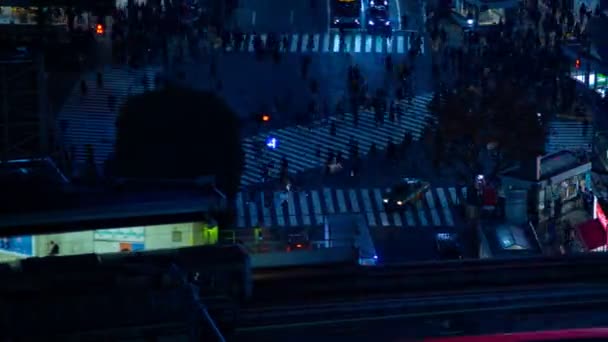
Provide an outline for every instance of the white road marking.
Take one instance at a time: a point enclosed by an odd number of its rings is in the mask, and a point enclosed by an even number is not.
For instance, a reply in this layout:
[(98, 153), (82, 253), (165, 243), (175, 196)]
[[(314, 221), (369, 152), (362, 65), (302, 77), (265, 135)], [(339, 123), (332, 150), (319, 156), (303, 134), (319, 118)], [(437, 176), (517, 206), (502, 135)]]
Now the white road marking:
[(367, 53), (371, 52), (372, 48), (372, 36), (367, 35), (365, 41), (365, 52)]
[[(272, 226), (272, 221), (269, 208), (271, 204), (272, 203), (267, 203), (268, 206), (264, 205), (262, 205), (263, 217), (263, 222), (264, 226), (268, 227)], [(264, 197), (265, 197), (264, 193), (260, 193), (262, 201), (259, 203), (264, 203)]]
[(315, 222), (316, 225), (322, 224), (323, 220), (321, 206), (318, 191), (314, 190), (310, 193), (312, 193), (313, 210), (314, 214)]
[(355, 38), (354, 51), (356, 53), (362, 52), (361, 51), (361, 42), (362, 38), (360, 34), (356, 34)]
[(324, 34), (323, 41), (323, 52), (329, 52), (329, 46), (330, 38), (329, 34)]
[(250, 35), (249, 38), (248, 50), (249, 52), (253, 52), (255, 50), (254, 47), (255, 35)]
[(440, 203), (441, 204), (443, 213), (446, 220), (446, 224), (449, 226), (454, 226), (454, 223), (452, 215), (446, 195), (443, 188), (437, 188), (437, 190), (436, 190)]
[(400, 214), (398, 212), (394, 212), (393, 215), (393, 221), (394, 221), (396, 226), (401, 226), (403, 225)]
[(421, 201), (417, 201), (416, 204), (417, 209), (418, 213), (418, 216), (422, 226), (428, 226), (429, 224), (424, 211)]
[(265, 45), (266, 47), (267, 38), (267, 34), (261, 34), (260, 37), (264, 47)]
[(307, 197), (306, 193), (302, 192), (299, 192), (299, 197), (300, 207), (302, 211), (302, 215), (303, 223), (306, 227), (311, 225), (311, 221), (308, 204)]
[(285, 222), (284, 218), (282, 201), (281, 196), (279, 193), (275, 193), (275, 210), (277, 218), (277, 225), (281, 227), (285, 226)]
[(348, 212), (345, 199), (344, 192), (342, 189), (338, 189), (337, 191), (336, 189), (336, 195), (338, 203), (338, 208), (340, 213), (344, 213)]
[(323, 191), (325, 203), (325, 205), (328, 214), (334, 214), (335, 210), (333, 201), (332, 192), (330, 188), (324, 188)]
[(405, 53), (404, 42), (404, 37), (402, 36), (397, 36), (397, 53), (401, 54)]
[(340, 48), (340, 38), (338, 34), (336, 34), (334, 35), (333, 44), (333, 52), (339, 52)]
[(308, 34), (304, 34), (302, 35), (301, 44), (301, 49), (300, 51), (304, 52), (308, 51), (308, 42), (309, 36)]
[(382, 53), (384, 43), (384, 39), (383, 38), (378, 36), (375, 40), (375, 48), (376, 46), (375, 52), (378, 53)]
[(383, 226), (390, 226), (387, 213), (383, 211), (383, 205), (382, 194), (381, 190), (376, 188), (375, 190), (374, 188), (374, 194), (376, 205), (380, 211), (380, 218)]
[(295, 208), (295, 197), (293, 194), (293, 192), (289, 192), (288, 197), (288, 210), (289, 220), (290, 226), (297, 226), (298, 224)]
[(314, 34), (313, 39), (314, 46), (313, 47), (313, 52), (318, 52), (320, 47), (319, 48), (320, 40), (320, 34)]
[(439, 226), (441, 225), (441, 221), (435, 205), (434, 199), (432, 194), (431, 191), (427, 191), (425, 194), (427, 205), (429, 208), (431, 212), (431, 218), (435, 226)]
[(293, 34), (291, 39), (291, 43), (290, 50), (292, 52), (296, 52), (298, 48), (298, 38), (299, 38), (298, 34)]
[(414, 218), (414, 216), (410, 208), (406, 208), (405, 213), (406, 219), (408, 226), (415, 226), (416, 224)]
[(352, 37), (353, 36), (349, 35), (345, 37), (345, 52), (351, 52), (351, 45)]
[(356, 195), (356, 191), (354, 189), (350, 189), (349, 192), (349, 196), (351, 207), (354, 213), (359, 213), (360, 211), (358, 200)]
[(373, 211), (370, 198), (369, 193), (367, 189), (361, 189), (362, 198), (365, 212), (367, 217), (369, 226), (373, 227), (377, 225)]

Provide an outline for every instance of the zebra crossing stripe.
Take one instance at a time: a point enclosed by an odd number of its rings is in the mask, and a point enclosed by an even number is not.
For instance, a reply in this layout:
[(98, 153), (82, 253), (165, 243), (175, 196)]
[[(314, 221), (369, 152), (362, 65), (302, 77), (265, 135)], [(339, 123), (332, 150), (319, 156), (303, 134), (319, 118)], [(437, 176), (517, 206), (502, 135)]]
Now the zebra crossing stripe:
[(293, 52), (297, 52), (298, 46), (298, 34), (292, 34), (291, 42), (290, 47), (290, 51)]
[(259, 219), (258, 221), (258, 216), (257, 207), (255, 202), (249, 202), (249, 206), (250, 222), (251, 225), (258, 225)]
[(299, 195), (299, 199), (300, 205), (302, 212), (302, 217), (303, 223), (306, 227), (311, 225), (311, 220), (308, 205), (307, 197), (306, 193), (300, 191)]
[(352, 210), (356, 213), (359, 213), (360, 211), (359, 205), (356, 192), (354, 189), (350, 189), (349, 192), (349, 197)]
[(261, 34), (260, 37), (262, 42), (264, 46), (266, 46), (267, 40), (267, 34)]
[(338, 208), (340, 213), (347, 213), (348, 211), (346, 204), (344, 193), (345, 192), (341, 189), (339, 189), (336, 191), (336, 195), (338, 203)]
[(283, 213), (283, 209), (282, 200), (280, 197), (281, 194), (275, 194), (279, 196), (278, 200), (275, 200), (275, 210), (277, 218), (277, 225), (281, 227), (285, 226), (285, 221)]
[(376, 203), (377, 208), (380, 210), (380, 216), (381, 222), (383, 226), (390, 226), (387, 213), (384, 211), (383, 204), (382, 194), (380, 190), (381, 189), (374, 189), (374, 196)]
[(301, 50), (299, 51), (304, 51), (302, 52), (309, 50), (307, 49), (309, 36), (308, 34), (303, 34), (301, 40)]
[(402, 226), (402, 223), (400, 214), (396, 212), (394, 212), (392, 216), (393, 216), (393, 220), (396, 226)]
[(330, 36), (327, 34), (325, 34), (323, 38), (323, 52), (329, 52), (329, 50)]
[(243, 193), (239, 192), (236, 197), (237, 220), (237, 223), (238, 227), (242, 228), (246, 226), (245, 220), (245, 216), (243, 204)]
[(254, 52), (254, 46), (255, 36), (253, 35), (252, 34), (249, 38), (248, 47), (248, 51), (250, 52)]
[(365, 45), (365, 51), (366, 53), (370, 53), (372, 49), (372, 36), (368, 36), (370, 35), (366, 36)]
[(288, 208), (289, 222), (292, 227), (294, 227), (298, 225), (297, 217), (296, 215), (294, 197), (293, 192), (289, 192), (288, 195)]
[(433, 222), (434, 225), (437, 226), (441, 225), (441, 221), (438, 214), (435, 204), (433, 196), (431, 192), (427, 191), (425, 194), (425, 199), (426, 197), (427, 204), (431, 212), (431, 218)]
[(467, 198), (467, 189), (466, 187), (462, 187), (462, 189), (461, 190), (463, 199), (466, 200)]
[(323, 219), (320, 201), (319, 195), (317, 191), (316, 190), (311, 192), (313, 205), (313, 209), (315, 221), (315, 225), (319, 225), (323, 223)]
[(429, 223), (426, 217), (425, 213), (423, 209), (422, 203), (419, 200), (416, 204), (417, 210), (418, 212), (418, 216), (423, 227), (424, 226), (428, 226), (429, 224)]
[(404, 40), (405, 40), (403, 36), (398, 36), (397, 39), (397, 53), (400, 54), (401, 54), (405, 53), (404, 46)]
[[(272, 226), (272, 221), (269, 207), (265, 206), (267, 205), (262, 205), (263, 217), (263, 222), (265, 226)], [(261, 198), (261, 202), (259, 203), (264, 203), (264, 197), (265, 197), (264, 193), (262, 193), (260, 194)]]
[(313, 52), (318, 52), (319, 50), (320, 38), (320, 34), (314, 34), (313, 39), (313, 44), (314, 44), (313, 48)]
[(350, 36), (345, 37), (345, 52), (349, 53), (350, 51), (351, 53), (351, 48), (350, 50), (351, 44), (352, 36), (348, 35)]
[(374, 215), (372, 206), (369, 194), (368, 189), (361, 189), (362, 198), (363, 202), (364, 209), (368, 221), (368, 225), (371, 227), (377, 226), (376, 220)]
[(324, 190), (323, 188), (324, 201), (326, 205), (328, 215), (329, 214), (335, 214), (335, 210), (333, 202), (332, 193), (331, 189), (329, 188), (325, 188)]
[(355, 38), (354, 51), (355, 53), (359, 53), (361, 50), (361, 38), (363, 38), (359, 35), (356, 35)]
[(454, 226), (454, 223), (447, 199), (443, 188), (437, 188), (436, 190), (442, 209), (446, 222), (448, 226)]
[(334, 36), (333, 43), (333, 52), (339, 52), (340, 48), (340, 40), (339, 35), (335, 34)]
[(459, 203), (459, 199), (455, 188), (453, 187), (449, 187), (448, 190), (450, 194), (450, 198), (451, 198), (453, 204), (458, 205)]
[(375, 48), (376, 46), (375, 52), (378, 53), (382, 53), (383, 43), (383, 38), (379, 36), (377, 36), (375, 40)]
[(413, 214), (410, 208), (406, 208), (405, 213), (406, 219), (408, 226), (414, 226), (416, 225)]

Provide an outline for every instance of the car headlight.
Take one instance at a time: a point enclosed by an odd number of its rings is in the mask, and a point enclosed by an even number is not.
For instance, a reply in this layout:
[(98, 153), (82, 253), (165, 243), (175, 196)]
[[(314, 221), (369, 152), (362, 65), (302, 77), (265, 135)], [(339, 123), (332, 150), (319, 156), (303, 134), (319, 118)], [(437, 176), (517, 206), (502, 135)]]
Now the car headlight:
[(383, 203), (387, 203), (390, 201), (387, 199), (383, 199)]
[(376, 24), (371, 20), (370, 21), (369, 19), (368, 24), (372, 26)]
[(359, 19), (355, 19), (354, 21), (356, 24), (360, 24), (360, 23)]
[(403, 202), (401, 201), (397, 201), (397, 205), (399, 205), (399, 206), (403, 205)]
[(387, 20), (385, 23), (386, 26), (389, 26), (390, 25), (390, 21)]
[(371, 7), (375, 6), (375, 2), (373, 0), (371, 1), (370, 2), (370, 6), (373, 6)]
[(471, 26), (474, 24), (474, 20), (472, 19), (467, 19), (467, 24)]
[(336, 24), (340, 22), (340, 19), (339, 18), (335, 18), (333, 21), (335, 25)]
[(388, 6), (388, 1), (386, 0), (384, 2), (384, 6)]

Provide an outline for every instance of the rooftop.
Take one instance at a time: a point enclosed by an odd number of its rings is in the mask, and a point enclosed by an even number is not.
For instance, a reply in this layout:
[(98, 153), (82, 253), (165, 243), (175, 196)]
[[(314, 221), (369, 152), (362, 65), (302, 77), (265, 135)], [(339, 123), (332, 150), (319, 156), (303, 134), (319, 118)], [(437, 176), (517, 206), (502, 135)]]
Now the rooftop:
[(538, 255), (542, 253), (541, 247), (537, 241), (534, 231), (529, 225), (517, 225), (501, 222), (480, 225), (481, 230), (484, 235), (490, 249), (493, 257), (512, 257)]
[(574, 153), (570, 151), (562, 151), (540, 157), (540, 166), (539, 179), (536, 179), (537, 173), (536, 175), (537, 161), (531, 161), (523, 163), (517, 168), (503, 173), (504, 176), (516, 178), (529, 181), (546, 180), (563, 173), (588, 163), (586, 160), (582, 160)]
[(158, 223), (185, 222), (203, 218), (207, 212), (221, 208), (225, 203), (222, 196), (209, 184), (196, 184), (192, 182), (164, 182), (160, 181), (140, 182), (124, 182), (118, 185), (88, 187), (71, 184), (57, 169), (51, 161), (46, 160), (24, 161), (0, 164), (0, 184), (3, 190), (0, 194), (0, 228), (5, 235), (29, 233), (45, 233), (76, 228), (109, 228), (133, 225), (144, 225), (153, 221)]

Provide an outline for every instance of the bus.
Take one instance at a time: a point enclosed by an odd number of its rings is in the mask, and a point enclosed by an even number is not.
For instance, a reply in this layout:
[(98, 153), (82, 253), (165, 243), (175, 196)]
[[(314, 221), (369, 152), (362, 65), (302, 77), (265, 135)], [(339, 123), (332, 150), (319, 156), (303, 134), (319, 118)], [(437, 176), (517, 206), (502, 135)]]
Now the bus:
[(331, 0), (331, 26), (335, 28), (359, 28), (361, 24), (363, 8), (362, 0)]

